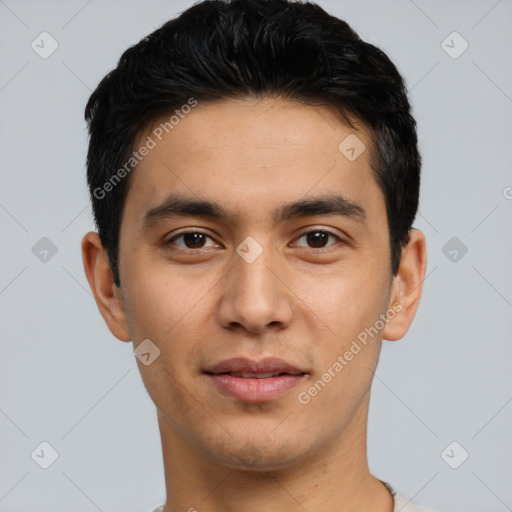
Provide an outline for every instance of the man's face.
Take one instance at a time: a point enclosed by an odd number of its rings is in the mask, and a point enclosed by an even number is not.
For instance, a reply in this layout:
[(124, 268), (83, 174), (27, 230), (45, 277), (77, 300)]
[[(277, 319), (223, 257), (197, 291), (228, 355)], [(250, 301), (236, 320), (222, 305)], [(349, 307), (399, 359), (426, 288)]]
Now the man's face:
[[(382, 333), (368, 337), (350, 361), (343, 357), (361, 333), (372, 326), (389, 309), (391, 287), (389, 237), (384, 196), (375, 181), (369, 162), (370, 141), (367, 131), (357, 130), (357, 136), (367, 149), (352, 162), (338, 147), (348, 135), (356, 133), (323, 107), (311, 107), (273, 99), (261, 101), (232, 101), (200, 104), (159, 142), (140, 163), (132, 178), (123, 214), (120, 241), (121, 295), (134, 346), (147, 338), (159, 348), (160, 356), (148, 367), (138, 362), (144, 384), (170, 431), (194, 450), (231, 467), (280, 468), (329, 446), (343, 433), (363, 426), (370, 385), (380, 352)], [(258, 379), (214, 366), (232, 358), (246, 358), (254, 362), (277, 357), (304, 374)], [(171, 208), (155, 210), (172, 194), (193, 201), (206, 201), (220, 205), (229, 217), (202, 216), (198, 214), (170, 215)], [(321, 208), (307, 212), (300, 208), (281, 210), (285, 204), (337, 196), (359, 207), (332, 214)], [(340, 355), (345, 361), (340, 371), (332, 370)], [(143, 143), (157, 123), (139, 139)], [(321, 378), (316, 393), (308, 391)], [(331, 368), (331, 379), (321, 377)], [(223, 369), (232, 375), (219, 375)]]

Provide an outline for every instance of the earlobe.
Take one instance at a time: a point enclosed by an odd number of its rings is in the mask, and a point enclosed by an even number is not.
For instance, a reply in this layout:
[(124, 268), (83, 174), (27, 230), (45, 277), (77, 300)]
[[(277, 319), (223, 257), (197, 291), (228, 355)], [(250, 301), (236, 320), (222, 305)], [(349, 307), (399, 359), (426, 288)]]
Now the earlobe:
[(389, 308), (399, 312), (388, 322), (382, 332), (383, 339), (394, 341), (402, 338), (407, 332), (413, 320), (420, 302), (427, 264), (426, 241), (424, 234), (419, 230), (413, 229), (409, 230), (410, 239), (408, 243), (403, 249), (398, 273), (394, 275), (390, 299)]
[(98, 234), (94, 232), (89, 232), (84, 237), (82, 241), (82, 256), (85, 273), (96, 302), (97, 306), (109, 329), (115, 337), (122, 341), (130, 341), (131, 337), (126, 319), (122, 297), (115, 285), (106, 250), (102, 246), (100, 238)]

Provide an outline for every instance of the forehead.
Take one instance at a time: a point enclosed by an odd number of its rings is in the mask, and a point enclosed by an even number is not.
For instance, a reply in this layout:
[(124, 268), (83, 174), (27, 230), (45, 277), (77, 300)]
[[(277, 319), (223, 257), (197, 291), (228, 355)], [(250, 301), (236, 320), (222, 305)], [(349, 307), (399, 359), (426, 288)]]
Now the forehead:
[(135, 215), (140, 221), (146, 211), (162, 202), (171, 191), (178, 191), (204, 199), (220, 196), (228, 208), (253, 216), (264, 210), (275, 212), (277, 203), (287, 202), (311, 195), (326, 195), (335, 189), (354, 203), (368, 203), (365, 209), (379, 208), (385, 206), (369, 164), (371, 143), (368, 131), (362, 126), (352, 129), (327, 107), (314, 107), (284, 100), (267, 98), (263, 100), (248, 99), (201, 103), (187, 113), (173, 119), (173, 124), (169, 123), (170, 116), (165, 116), (153, 123), (139, 138), (136, 148), (151, 139), (153, 148), (138, 164), (133, 176), (127, 199), (136, 210)]
[[(197, 106), (186, 115), (176, 116), (165, 115), (153, 123), (145, 132), (144, 136), (151, 136), (159, 146), (172, 146), (180, 152), (180, 157), (184, 157), (184, 150), (189, 152), (189, 156), (205, 157), (213, 161), (222, 160), (228, 164), (239, 161), (250, 165), (250, 158), (258, 158), (256, 164), (280, 164), (283, 157), (288, 160), (295, 156), (296, 161), (305, 156), (310, 161), (326, 154), (326, 149), (331, 156), (337, 156), (340, 151), (339, 144), (349, 135), (356, 136), (369, 150), (371, 145), (369, 133), (361, 123), (354, 129), (350, 128), (337, 112), (325, 106), (312, 106), (297, 102), (278, 98), (269, 98), (257, 99), (245, 98), (243, 99), (230, 99), (213, 102), (198, 102)], [(186, 146), (180, 144), (186, 141)], [(167, 122), (172, 118), (172, 123)]]

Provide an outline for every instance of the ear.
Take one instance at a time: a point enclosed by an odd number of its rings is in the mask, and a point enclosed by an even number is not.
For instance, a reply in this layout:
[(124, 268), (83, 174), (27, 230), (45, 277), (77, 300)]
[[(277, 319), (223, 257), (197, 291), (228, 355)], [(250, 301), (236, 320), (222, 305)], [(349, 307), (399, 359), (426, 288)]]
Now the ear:
[(393, 278), (390, 297), (389, 308), (394, 310), (396, 314), (386, 325), (382, 332), (383, 339), (394, 341), (405, 336), (414, 318), (420, 301), (426, 269), (427, 260), (425, 235), (419, 230), (412, 228), (409, 232), (410, 239), (407, 245), (403, 248), (398, 272)]
[(120, 291), (115, 284), (112, 271), (109, 263), (107, 251), (103, 247), (99, 235), (94, 232), (89, 232), (84, 237), (81, 244), (83, 262), (85, 273), (99, 310), (112, 334), (121, 341), (130, 341), (131, 337), (126, 318), (122, 297)]

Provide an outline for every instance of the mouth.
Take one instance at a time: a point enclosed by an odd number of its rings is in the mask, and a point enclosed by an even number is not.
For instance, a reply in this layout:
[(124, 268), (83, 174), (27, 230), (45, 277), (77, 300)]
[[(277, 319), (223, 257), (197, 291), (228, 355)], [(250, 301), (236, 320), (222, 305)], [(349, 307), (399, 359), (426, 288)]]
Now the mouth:
[(220, 373), (210, 373), (210, 375), (228, 375), (232, 377), (246, 379), (267, 379), (287, 375), (298, 376), (305, 375), (305, 372), (290, 373), (288, 372), (262, 372), (258, 373), (254, 372), (224, 372)]
[(215, 390), (223, 395), (244, 402), (253, 403), (266, 402), (275, 400), (307, 378), (308, 373), (278, 358), (267, 358), (260, 361), (256, 361), (245, 358), (233, 358), (219, 363), (209, 368), (203, 372), (214, 385)]

